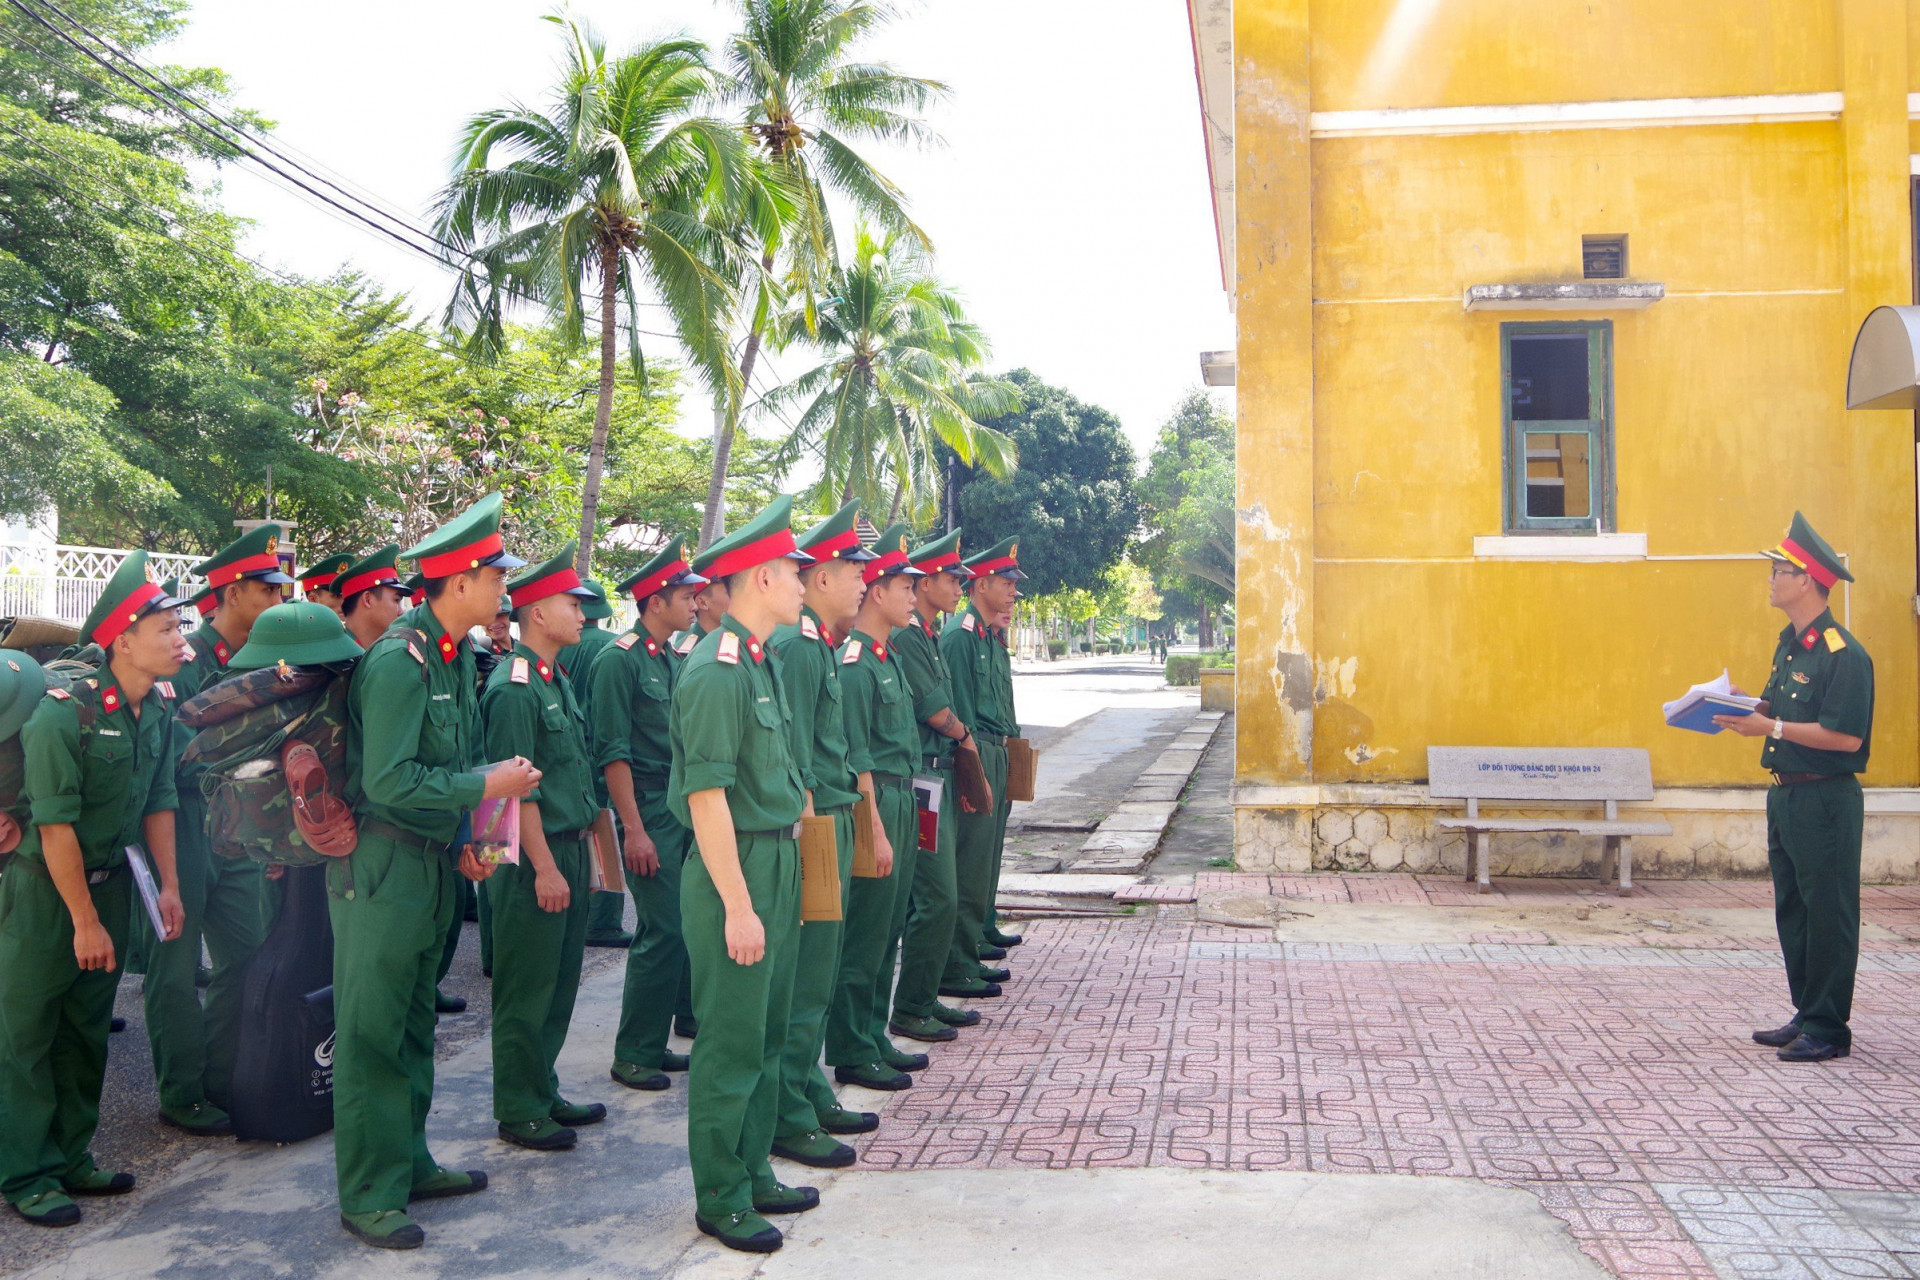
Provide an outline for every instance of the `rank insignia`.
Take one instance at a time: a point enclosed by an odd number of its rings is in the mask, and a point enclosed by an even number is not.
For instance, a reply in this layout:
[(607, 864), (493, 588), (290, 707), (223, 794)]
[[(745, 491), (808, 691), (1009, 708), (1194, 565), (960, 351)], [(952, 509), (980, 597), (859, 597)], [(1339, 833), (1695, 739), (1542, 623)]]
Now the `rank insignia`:
[(1846, 648), (1847, 643), (1842, 633), (1836, 628), (1828, 628), (1824, 634), (1827, 647), (1830, 652), (1838, 652)]
[(69, 700), (72, 696), (68, 690), (60, 688), (47, 690), (47, 696), (60, 700)]
[(661, 647), (656, 640), (649, 636), (645, 642), (645, 650), (649, 656), (658, 656), (662, 650)]
[(749, 637), (747, 644), (748, 651), (756, 662), (763, 662), (765, 656), (764, 651), (757, 638)]
[(862, 649), (862, 642), (857, 639), (849, 639), (841, 654), (841, 661), (843, 665), (849, 665), (857, 663)]
[(975, 617), (972, 613), (968, 613), (962, 616), (962, 625), (963, 629), (970, 633), (976, 632), (976, 621)]
[(731, 632), (727, 632), (722, 634), (718, 644), (716, 656), (719, 661), (732, 665), (739, 663), (739, 643), (737, 635)]
[(1809, 650), (1813, 649), (1819, 638), (1819, 632), (1815, 630), (1809, 630), (1801, 639), (1802, 648)]
[(224, 641), (216, 641), (213, 651), (217, 661), (223, 666), (228, 664), (230, 657), (230, 652)]
[(457, 652), (457, 645), (451, 636), (443, 634), (438, 643), (438, 647), (443, 663), (451, 663), (455, 659)]
[(174, 689), (170, 681), (156, 681), (154, 686), (164, 699), (172, 700), (176, 697)]
[(101, 693), (101, 705), (104, 710), (111, 713), (118, 710), (120, 705), (120, 698), (119, 691), (115, 688), (110, 686)]
[(809, 639), (818, 639), (820, 635), (819, 628), (811, 617), (803, 615), (799, 624), (801, 634)]
[(640, 639), (639, 633), (627, 632), (614, 641), (616, 646), (624, 650), (630, 650)]
[(424, 665), (424, 656), (411, 640), (406, 642), (406, 648), (416, 661)]
[(888, 660), (888, 651), (884, 645), (876, 645), (873, 650), (873, 654), (877, 661), (884, 663)]
[(511, 669), (509, 678), (511, 682), (524, 685), (529, 683), (530, 677), (530, 665), (527, 659), (523, 657), (515, 657), (512, 661)]
[(699, 637), (689, 630), (683, 637), (677, 646), (675, 650), (683, 656), (690, 653), (697, 643)]
[(544, 681), (551, 683), (553, 676), (551, 667), (543, 661), (536, 668), (538, 672)]

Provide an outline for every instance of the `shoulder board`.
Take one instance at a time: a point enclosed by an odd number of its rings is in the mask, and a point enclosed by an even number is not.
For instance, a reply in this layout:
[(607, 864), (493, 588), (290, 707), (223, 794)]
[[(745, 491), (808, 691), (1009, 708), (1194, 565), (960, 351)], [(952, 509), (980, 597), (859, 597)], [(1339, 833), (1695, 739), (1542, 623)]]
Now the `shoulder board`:
[(967, 613), (962, 616), (961, 623), (963, 629), (970, 633), (975, 632), (976, 628), (975, 617), (972, 613)]
[(737, 664), (739, 660), (740, 646), (738, 638), (732, 631), (723, 633), (719, 641), (716, 656), (719, 661), (730, 664)]
[(862, 642), (857, 639), (849, 639), (843, 649), (841, 656), (842, 664), (856, 664), (862, 652)]
[(1824, 633), (1824, 638), (1829, 652), (1839, 652), (1847, 647), (1847, 642), (1844, 636), (1838, 628), (1828, 628)]
[(425, 659), (421, 651), (410, 639), (405, 642), (406, 650), (418, 663), (425, 665)]
[(629, 631), (623, 634), (613, 642), (617, 647), (623, 650), (631, 649), (640, 639), (638, 633)]
[(812, 618), (804, 615), (800, 619), (799, 628), (802, 635), (810, 639), (819, 639), (819, 628)]
[(73, 697), (69, 690), (62, 688), (54, 688), (47, 690), (47, 696), (60, 700), (69, 700)]
[(170, 681), (156, 681), (154, 687), (164, 699), (173, 700), (176, 695), (173, 687)]
[(530, 680), (530, 663), (523, 657), (515, 657), (512, 662), (509, 679), (514, 683), (521, 684), (528, 684)]
[(676, 652), (684, 656), (690, 653), (700, 638), (690, 631), (685, 633), (679, 643), (675, 646)]

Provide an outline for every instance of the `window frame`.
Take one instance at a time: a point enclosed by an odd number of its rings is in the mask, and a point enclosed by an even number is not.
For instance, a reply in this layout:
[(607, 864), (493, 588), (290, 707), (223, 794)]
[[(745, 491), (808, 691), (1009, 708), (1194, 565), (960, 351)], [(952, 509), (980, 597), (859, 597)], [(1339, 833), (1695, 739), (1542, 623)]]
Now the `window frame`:
[[(1590, 536), (1615, 530), (1615, 483), (1612, 370), (1612, 321), (1514, 321), (1500, 325), (1500, 342), (1503, 443), (1503, 531), (1509, 536)], [(1513, 417), (1512, 338), (1533, 335), (1584, 335), (1587, 340), (1588, 372), (1588, 418), (1563, 420), (1520, 420)], [(1545, 517), (1526, 514), (1527, 475), (1525, 437), (1528, 433), (1587, 434), (1591, 515), (1579, 517)]]

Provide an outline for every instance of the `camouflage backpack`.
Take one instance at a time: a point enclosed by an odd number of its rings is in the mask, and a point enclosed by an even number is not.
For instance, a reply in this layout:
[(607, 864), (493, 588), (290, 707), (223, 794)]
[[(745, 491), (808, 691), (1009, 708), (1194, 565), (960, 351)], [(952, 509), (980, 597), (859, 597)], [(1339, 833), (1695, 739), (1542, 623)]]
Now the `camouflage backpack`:
[[(68, 656), (41, 664), (47, 688), (70, 691), (78, 718), (82, 748), (91, 734), (97, 713), (94, 678), (104, 656), (97, 645), (68, 649)], [(24, 753), (19, 733), (14, 733), (0, 739), (0, 811), (9, 814), (23, 827), (28, 820), (29, 808), (24, 791)], [(0, 854), (0, 869), (4, 867), (13, 854)]]
[(280, 762), (281, 747), (293, 739), (313, 746), (336, 789), (345, 781), (348, 678), (332, 668), (279, 666), (256, 670), (221, 681), (187, 702), (178, 714), (182, 724), (196, 732), (179, 759), (182, 776), (196, 780), (207, 802), (207, 830), (212, 851), (221, 856), (250, 858), (265, 865), (310, 866), (326, 860), (302, 837), (293, 820), (292, 803)]

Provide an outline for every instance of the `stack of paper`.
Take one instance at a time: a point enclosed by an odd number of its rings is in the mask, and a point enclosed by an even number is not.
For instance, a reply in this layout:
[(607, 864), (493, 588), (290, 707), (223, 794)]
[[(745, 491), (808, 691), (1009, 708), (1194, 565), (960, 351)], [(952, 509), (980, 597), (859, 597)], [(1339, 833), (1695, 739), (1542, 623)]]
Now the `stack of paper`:
[(1760, 698), (1733, 693), (1729, 674), (1724, 669), (1722, 675), (1714, 680), (1693, 686), (1680, 698), (1663, 704), (1664, 721), (1671, 727), (1715, 735), (1723, 730), (1713, 722), (1713, 717), (1724, 715), (1743, 715), (1751, 713), (1760, 702)]

